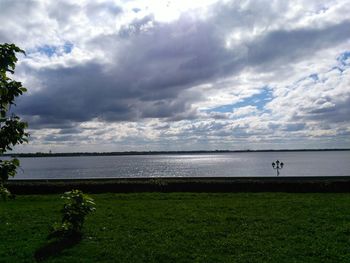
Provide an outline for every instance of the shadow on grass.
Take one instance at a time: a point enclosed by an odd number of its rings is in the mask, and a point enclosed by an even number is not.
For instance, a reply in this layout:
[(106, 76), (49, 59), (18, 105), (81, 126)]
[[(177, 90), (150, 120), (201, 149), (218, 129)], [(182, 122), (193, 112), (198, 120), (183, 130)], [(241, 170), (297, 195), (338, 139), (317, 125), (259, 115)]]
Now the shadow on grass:
[(35, 258), (37, 262), (40, 262), (45, 260), (51, 257), (57, 256), (64, 250), (72, 247), (76, 245), (81, 241), (82, 237), (81, 235), (71, 235), (71, 236), (53, 240), (48, 242), (38, 249), (36, 251), (34, 255)]

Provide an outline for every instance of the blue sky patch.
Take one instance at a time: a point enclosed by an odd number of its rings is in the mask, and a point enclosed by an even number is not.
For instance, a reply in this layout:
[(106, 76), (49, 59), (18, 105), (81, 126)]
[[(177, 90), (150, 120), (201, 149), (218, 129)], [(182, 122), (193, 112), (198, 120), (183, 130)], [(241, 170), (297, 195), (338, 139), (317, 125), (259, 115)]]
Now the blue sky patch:
[(71, 53), (74, 45), (72, 43), (66, 42), (63, 47), (64, 53)]
[(264, 106), (273, 99), (272, 90), (267, 86), (262, 89), (262, 91), (258, 94), (256, 94), (250, 97), (246, 98), (239, 102), (233, 104), (225, 105), (214, 108), (207, 110), (207, 112), (219, 112), (223, 113), (228, 112), (233, 112), (234, 109), (236, 109), (247, 106), (254, 106), (259, 110), (263, 110)]
[(316, 74), (313, 74), (309, 75), (309, 78), (313, 79), (314, 81), (318, 81), (319, 79), (318, 74), (314, 73)]
[(46, 45), (39, 47), (37, 50), (41, 53), (45, 54), (50, 57), (54, 55), (57, 51), (57, 47), (55, 46)]
[(49, 57), (51, 57), (56, 54), (57, 55), (67, 54), (71, 53), (74, 46), (73, 44), (69, 42), (64, 42), (66, 43), (62, 46), (46, 45), (41, 46), (37, 48), (37, 51), (48, 56)]
[(343, 53), (336, 59), (343, 65), (346, 65), (350, 63), (345, 61), (350, 58), (350, 51), (347, 51)]

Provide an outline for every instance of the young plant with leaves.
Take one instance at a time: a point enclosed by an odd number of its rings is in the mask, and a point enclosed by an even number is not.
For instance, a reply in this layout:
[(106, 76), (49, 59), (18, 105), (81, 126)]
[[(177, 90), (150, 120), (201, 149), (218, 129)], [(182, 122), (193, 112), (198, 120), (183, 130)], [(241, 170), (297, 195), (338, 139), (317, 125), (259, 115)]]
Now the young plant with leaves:
[[(0, 156), (4, 154), (7, 150), (12, 150), (13, 146), (26, 142), (29, 135), (25, 130), (28, 124), (20, 120), (20, 118), (13, 113), (10, 113), (11, 107), (15, 105), (15, 99), (26, 91), (21, 82), (16, 81), (7, 76), (14, 73), (17, 60), (16, 53), (21, 53), (25, 54), (25, 52), (14, 44), (4, 43), (6, 44), (0, 44)], [(9, 160), (0, 160), (0, 194), (3, 200), (11, 196), (10, 192), (6, 189), (5, 184), (9, 177), (14, 177), (16, 174), (16, 170), (20, 163), (18, 159), (14, 158)]]
[(62, 219), (61, 223), (57, 223), (53, 225), (49, 238), (64, 238), (77, 236), (81, 236), (82, 232), (83, 225), (85, 220), (85, 216), (95, 211), (95, 205), (94, 201), (91, 197), (79, 190), (74, 190), (65, 193), (61, 198), (65, 199), (65, 203), (62, 210)]

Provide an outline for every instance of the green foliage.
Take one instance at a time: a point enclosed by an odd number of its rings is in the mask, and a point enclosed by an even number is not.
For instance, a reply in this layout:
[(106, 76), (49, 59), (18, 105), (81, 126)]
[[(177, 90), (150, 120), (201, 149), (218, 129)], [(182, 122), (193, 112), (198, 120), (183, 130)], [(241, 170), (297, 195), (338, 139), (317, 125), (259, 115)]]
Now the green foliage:
[(4, 186), (0, 184), (0, 195), (3, 200), (7, 200), (7, 199), (11, 198), (12, 195), (11, 194), (8, 189), (4, 187)]
[[(21, 53), (25, 54), (25, 52), (14, 44), (6, 44), (0, 44), (0, 155), (13, 148), (13, 146), (27, 142), (27, 137), (30, 135), (24, 131), (27, 127), (27, 123), (21, 121), (19, 117), (14, 114), (9, 115), (9, 111), (12, 105), (15, 105), (15, 98), (26, 92), (26, 88), (23, 87), (21, 83), (11, 79), (6, 75), (9, 73), (13, 74), (14, 72), (17, 60), (16, 53)], [(4, 185), (9, 177), (14, 177), (16, 173), (16, 169), (20, 164), (18, 159), (14, 159), (10, 160), (0, 160), (0, 194), (4, 200), (11, 195)]]
[(16, 169), (20, 164), (19, 160), (15, 158), (14, 159), (8, 160), (0, 160), (0, 164), (1, 168), (0, 173), (0, 177), (1, 181), (7, 181), (10, 176), (13, 177), (14, 177), (16, 173)]
[(65, 193), (61, 198), (65, 199), (65, 203), (62, 210), (62, 220), (61, 225), (57, 223), (53, 225), (49, 238), (55, 237), (59, 237), (61, 238), (79, 235), (81, 235), (83, 226), (85, 220), (85, 216), (95, 211), (95, 204), (93, 199), (86, 194), (79, 190), (74, 190)]

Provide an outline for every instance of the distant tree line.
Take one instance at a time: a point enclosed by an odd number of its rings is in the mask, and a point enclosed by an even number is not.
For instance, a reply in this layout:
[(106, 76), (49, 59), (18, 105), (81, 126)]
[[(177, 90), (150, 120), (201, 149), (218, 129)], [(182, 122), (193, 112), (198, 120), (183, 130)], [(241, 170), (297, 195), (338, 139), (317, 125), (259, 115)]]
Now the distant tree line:
[(86, 156), (111, 156), (134, 155), (152, 155), (175, 154), (200, 154), (223, 153), (231, 153), (264, 152), (307, 152), (330, 151), (350, 151), (350, 148), (339, 148), (335, 149), (282, 149), (274, 150), (270, 149), (264, 150), (215, 150), (211, 151), (207, 150), (185, 151), (135, 151), (113, 152), (88, 152), (56, 153), (51, 152), (47, 153), (43, 152), (29, 153), (10, 153), (4, 154), (1, 156), (18, 157), (63, 157)]

